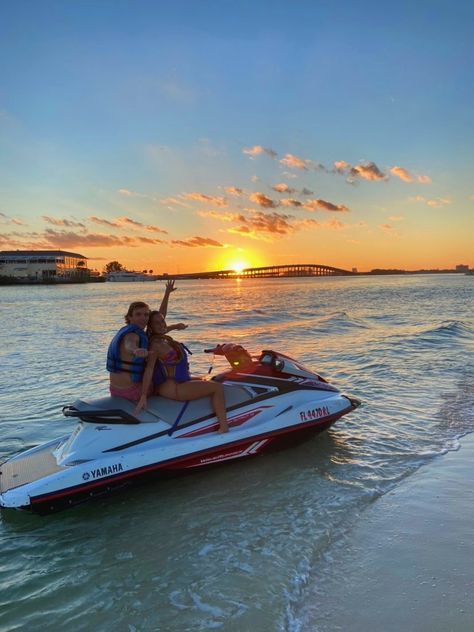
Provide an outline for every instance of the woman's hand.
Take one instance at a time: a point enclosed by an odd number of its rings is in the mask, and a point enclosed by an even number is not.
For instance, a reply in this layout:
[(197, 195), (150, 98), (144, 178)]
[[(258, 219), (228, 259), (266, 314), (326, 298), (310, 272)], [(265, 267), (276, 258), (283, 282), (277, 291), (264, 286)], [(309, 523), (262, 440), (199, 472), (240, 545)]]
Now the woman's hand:
[(187, 328), (189, 326), (183, 323), (179, 323), (168, 326), (167, 325), (166, 332), (167, 332), (175, 330), (183, 330)]
[(140, 413), (142, 409), (146, 409), (147, 405), (147, 397), (146, 395), (142, 395), (137, 403), (135, 408), (133, 411), (133, 415), (136, 416)]
[(169, 280), (166, 282), (165, 291), (168, 295), (169, 294), (177, 289), (176, 287), (175, 289), (175, 281), (173, 280)]

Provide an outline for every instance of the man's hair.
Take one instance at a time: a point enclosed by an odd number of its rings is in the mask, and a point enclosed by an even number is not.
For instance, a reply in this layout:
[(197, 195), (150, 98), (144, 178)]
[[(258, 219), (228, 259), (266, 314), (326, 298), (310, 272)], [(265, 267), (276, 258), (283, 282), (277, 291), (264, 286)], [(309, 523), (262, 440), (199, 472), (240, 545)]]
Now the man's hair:
[(128, 325), (130, 322), (130, 318), (135, 310), (135, 309), (139, 309), (144, 308), (149, 309), (149, 305), (144, 302), (140, 301), (136, 301), (131, 303), (126, 314), (125, 315), (125, 321)]

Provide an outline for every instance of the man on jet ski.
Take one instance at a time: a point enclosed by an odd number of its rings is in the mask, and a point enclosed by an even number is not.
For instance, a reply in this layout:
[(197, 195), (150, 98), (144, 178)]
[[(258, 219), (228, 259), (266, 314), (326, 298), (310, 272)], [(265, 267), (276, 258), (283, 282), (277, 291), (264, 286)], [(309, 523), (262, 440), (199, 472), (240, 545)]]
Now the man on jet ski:
[[(119, 330), (110, 343), (107, 355), (107, 369), (110, 373), (110, 395), (118, 397), (122, 397), (133, 402), (138, 402), (142, 393), (142, 382), (145, 365), (145, 360), (148, 355), (148, 337), (144, 331), (148, 323), (150, 312), (149, 306), (141, 300), (131, 303), (125, 317), (126, 325)], [(174, 281), (170, 280), (166, 284), (164, 295), (159, 311), (165, 318), (167, 311), (168, 303), (170, 294), (175, 290)], [(179, 323), (168, 328), (171, 329), (184, 329), (186, 325)]]

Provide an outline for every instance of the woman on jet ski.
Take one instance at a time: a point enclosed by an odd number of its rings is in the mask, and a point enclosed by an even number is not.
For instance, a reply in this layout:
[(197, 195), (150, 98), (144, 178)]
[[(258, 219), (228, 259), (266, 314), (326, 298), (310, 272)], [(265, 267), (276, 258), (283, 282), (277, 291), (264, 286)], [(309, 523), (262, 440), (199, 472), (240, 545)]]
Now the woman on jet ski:
[(228, 431), (223, 385), (217, 382), (190, 378), (186, 347), (166, 334), (172, 329), (184, 329), (184, 325), (167, 327), (165, 318), (160, 311), (151, 311), (146, 332), (149, 340), (148, 353), (142, 385), (142, 393), (133, 414), (138, 414), (142, 408), (146, 408), (147, 397), (150, 393), (178, 401), (188, 401), (210, 396), (215, 414), (219, 422), (219, 432), (224, 433)]

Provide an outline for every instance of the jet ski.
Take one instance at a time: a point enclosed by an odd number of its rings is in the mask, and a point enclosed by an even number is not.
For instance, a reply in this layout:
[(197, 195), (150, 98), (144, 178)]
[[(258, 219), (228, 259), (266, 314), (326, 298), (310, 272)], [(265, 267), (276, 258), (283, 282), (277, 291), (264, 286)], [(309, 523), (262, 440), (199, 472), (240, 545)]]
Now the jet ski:
[(42, 514), (52, 513), (107, 494), (152, 477), (173, 475), (253, 456), (283, 447), (329, 428), (334, 422), (359, 406), (361, 401), (343, 394), (325, 379), (284, 354), (267, 349), (254, 357), (239, 345), (224, 344), (205, 351), (225, 356), (231, 368), (211, 378), (224, 384), (229, 433), (217, 433), (218, 423), (208, 397), (186, 403), (158, 397), (149, 397), (147, 409), (134, 416), (134, 404), (122, 398), (108, 397), (92, 400), (79, 400), (63, 408), (63, 414), (79, 421), (71, 433), (15, 455), (0, 464), (0, 507), (23, 509)]

